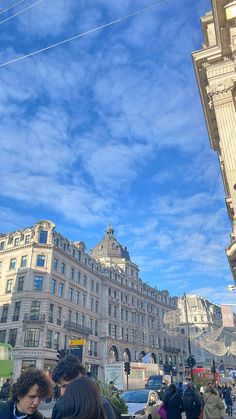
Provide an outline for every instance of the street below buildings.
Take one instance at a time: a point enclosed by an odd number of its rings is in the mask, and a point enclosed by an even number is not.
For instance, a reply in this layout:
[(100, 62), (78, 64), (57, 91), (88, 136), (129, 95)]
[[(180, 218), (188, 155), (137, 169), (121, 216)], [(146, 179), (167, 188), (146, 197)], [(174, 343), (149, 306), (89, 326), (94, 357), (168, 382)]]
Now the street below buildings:
[[(39, 409), (39, 410), (47, 419), (51, 419), (51, 415), (54, 403), (55, 402), (45, 403), (46, 402), (41, 402)], [(231, 417), (226, 414), (225, 413), (224, 419), (225, 419), (229, 418), (236, 419), (236, 404), (234, 404), (233, 416), (231, 416)], [(182, 415), (182, 419), (186, 419), (186, 417), (184, 413)]]

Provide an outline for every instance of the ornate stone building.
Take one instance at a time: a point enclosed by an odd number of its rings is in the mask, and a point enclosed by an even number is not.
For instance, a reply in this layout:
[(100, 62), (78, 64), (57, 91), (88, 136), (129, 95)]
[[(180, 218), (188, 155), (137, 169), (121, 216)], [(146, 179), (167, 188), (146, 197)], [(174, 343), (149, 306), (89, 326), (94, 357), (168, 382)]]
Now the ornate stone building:
[(235, 280), (236, 280), (236, 107), (235, 109), (236, 101), (235, 97), (236, 91), (235, 83), (236, 79), (236, 2), (227, 0), (211, 0), (212, 4), (212, 11), (209, 12), (201, 19), (204, 41), (202, 49), (193, 53), (193, 60), (209, 135), (212, 148), (217, 152), (224, 185), (226, 204), (232, 227), (231, 238), (230, 243), (226, 251), (229, 263)]
[[(236, 362), (236, 358), (230, 350), (231, 343), (235, 341), (235, 328), (223, 328), (222, 321), (222, 312), (221, 307), (199, 296), (191, 294), (178, 298), (178, 304), (180, 319), (180, 332), (187, 337), (187, 330), (186, 323), (188, 322), (189, 326), (191, 347), (192, 353), (196, 361), (196, 367), (211, 368), (213, 359), (216, 363), (217, 371), (220, 366), (220, 372), (229, 375), (229, 371), (235, 369)], [(188, 353), (187, 340), (186, 338), (186, 345), (185, 352)]]
[(147, 285), (140, 279), (138, 266), (131, 261), (128, 250), (116, 240), (112, 227), (108, 228), (102, 241), (88, 254), (84, 242), (72, 242), (57, 232), (52, 222), (43, 220), (28, 228), (22, 230), (0, 235), (0, 342), (11, 343), (14, 348), (15, 366), (14, 376), (17, 377), (23, 369), (32, 364), (49, 371), (53, 368), (56, 362), (57, 349), (68, 348), (70, 338), (82, 338), (87, 341), (84, 362), (90, 370), (102, 377), (105, 363), (125, 360), (138, 361), (147, 353), (151, 353), (151, 361), (158, 364), (160, 372), (163, 371), (163, 364), (171, 362), (176, 366), (180, 376), (184, 371), (183, 361), (182, 338), (168, 335), (163, 328), (163, 318), (168, 311), (177, 309), (177, 299), (169, 296), (168, 291), (160, 291)]

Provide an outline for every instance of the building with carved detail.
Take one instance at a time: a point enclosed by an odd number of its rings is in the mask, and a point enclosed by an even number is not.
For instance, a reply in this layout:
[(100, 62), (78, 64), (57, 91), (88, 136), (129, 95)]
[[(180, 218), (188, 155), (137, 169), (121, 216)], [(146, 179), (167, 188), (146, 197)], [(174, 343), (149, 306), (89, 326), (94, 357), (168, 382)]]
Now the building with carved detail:
[(203, 49), (193, 53), (193, 60), (209, 135), (212, 148), (217, 152), (224, 185), (226, 204), (232, 227), (231, 238), (228, 248), (226, 250), (227, 257), (233, 274), (234, 280), (236, 280), (236, 107), (236, 23), (236, 1), (222, 0), (212, 0), (212, 11), (208, 12), (201, 20), (204, 40)]
[(181, 377), (184, 372), (183, 355), (183, 338), (168, 335), (163, 327), (163, 318), (168, 311), (177, 309), (177, 299), (169, 296), (168, 291), (160, 291), (147, 285), (140, 279), (138, 267), (131, 260), (127, 249), (116, 240), (112, 227), (107, 228), (103, 240), (87, 254), (84, 242), (72, 242), (57, 232), (52, 222), (43, 220), (28, 228), (0, 235), (0, 342), (10, 343), (14, 348), (15, 367), (14, 378), (30, 365), (35, 365), (39, 368), (50, 371), (55, 367), (57, 350), (68, 347), (70, 338), (85, 339), (87, 343), (85, 349), (84, 362), (91, 371), (102, 377), (105, 362), (138, 361), (147, 353), (151, 353), (151, 362), (157, 363), (161, 374), (165, 363), (173, 363)]
[[(178, 305), (180, 318), (179, 323), (180, 333), (187, 337), (187, 329), (186, 325), (188, 322), (190, 335), (191, 352), (196, 361), (196, 367), (211, 368), (213, 360), (213, 358), (218, 371), (218, 369), (228, 377), (230, 372), (235, 369), (236, 362), (235, 349), (232, 350), (232, 342), (234, 347), (235, 337), (235, 332), (236, 328), (223, 328), (222, 313), (221, 307), (203, 298), (203, 297), (191, 294), (178, 298)], [(185, 339), (186, 345), (185, 352), (188, 353), (187, 339)], [(234, 314), (234, 322), (236, 326), (236, 317)]]

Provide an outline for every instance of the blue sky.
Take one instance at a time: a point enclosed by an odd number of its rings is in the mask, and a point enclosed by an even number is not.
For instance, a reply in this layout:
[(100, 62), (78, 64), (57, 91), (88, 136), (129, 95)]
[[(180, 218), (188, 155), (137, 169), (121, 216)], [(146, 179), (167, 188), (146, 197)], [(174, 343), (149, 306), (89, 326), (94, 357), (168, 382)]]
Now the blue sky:
[[(232, 280), (224, 249), (228, 246), (230, 227), (224, 203), (224, 195), (216, 154), (211, 150), (196, 83), (190, 52), (201, 48), (202, 40), (200, 17), (211, 8), (209, 0), (168, 0), (143, 13), (112, 26), (35, 56), (0, 68), (0, 101), (1, 135), (0, 172), (2, 185), (0, 195), (0, 231), (5, 232), (31, 225), (39, 219), (49, 219), (56, 223), (57, 230), (72, 240), (84, 240), (88, 250), (100, 240), (108, 223), (113, 225), (117, 239), (128, 247), (131, 257), (140, 267), (142, 279), (160, 289), (168, 289), (171, 294), (180, 294), (184, 291), (194, 291), (216, 302), (230, 302), (233, 296), (224, 289)], [(1, 64), (17, 57), (86, 31), (152, 4), (149, 0), (44, 0), (12, 19), (2, 22), (6, 18), (33, 4), (36, 0), (27, 0), (0, 16), (1, 36)], [(1, 8), (5, 9), (14, 2), (1, 0)]]

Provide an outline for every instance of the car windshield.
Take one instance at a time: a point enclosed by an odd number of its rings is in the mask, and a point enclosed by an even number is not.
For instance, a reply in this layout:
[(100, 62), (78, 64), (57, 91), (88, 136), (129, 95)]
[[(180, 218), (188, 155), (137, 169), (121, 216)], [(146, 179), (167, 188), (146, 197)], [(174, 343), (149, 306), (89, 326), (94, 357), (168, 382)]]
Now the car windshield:
[(146, 403), (148, 399), (148, 394), (149, 392), (145, 390), (137, 390), (135, 391), (128, 391), (123, 393), (121, 397), (124, 399), (125, 403)]

